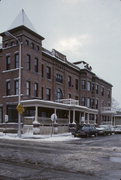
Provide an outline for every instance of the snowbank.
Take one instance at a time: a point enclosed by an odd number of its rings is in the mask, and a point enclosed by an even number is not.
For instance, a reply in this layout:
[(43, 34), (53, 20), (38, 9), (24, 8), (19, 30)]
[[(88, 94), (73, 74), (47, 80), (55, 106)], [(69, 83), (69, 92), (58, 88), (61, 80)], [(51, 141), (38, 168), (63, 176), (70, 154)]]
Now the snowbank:
[(66, 141), (75, 140), (79, 138), (75, 138), (71, 133), (55, 134), (51, 135), (53, 136), (49, 135), (23, 135), (23, 133), (20, 139), (17, 135), (18, 134), (8, 134), (0, 133), (0, 139), (4, 139), (19, 140), (23, 140), (23, 141), (27, 140), (31, 141), (46, 142), (51, 142)]

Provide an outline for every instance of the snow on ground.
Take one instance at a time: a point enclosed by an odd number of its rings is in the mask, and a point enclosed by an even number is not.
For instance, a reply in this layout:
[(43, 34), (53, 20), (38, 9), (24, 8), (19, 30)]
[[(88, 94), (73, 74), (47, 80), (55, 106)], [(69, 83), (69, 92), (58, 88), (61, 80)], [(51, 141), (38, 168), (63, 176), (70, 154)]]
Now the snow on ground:
[(17, 134), (10, 134), (0, 133), (0, 139), (4, 139), (19, 140), (27, 140), (31, 141), (35, 140), (33, 141), (44, 142), (53, 142), (57, 141), (55, 142), (62, 141), (66, 141), (75, 140), (79, 138), (76, 138), (70, 133), (57, 134), (47, 135), (32, 135), (22, 134), (21, 138), (19, 138)]

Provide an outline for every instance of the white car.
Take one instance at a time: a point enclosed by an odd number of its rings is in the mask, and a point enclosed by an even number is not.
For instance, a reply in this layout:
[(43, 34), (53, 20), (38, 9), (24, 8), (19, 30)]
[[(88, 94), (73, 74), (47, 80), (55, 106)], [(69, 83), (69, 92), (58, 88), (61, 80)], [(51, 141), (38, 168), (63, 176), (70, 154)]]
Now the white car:
[(121, 134), (121, 127), (120, 126), (116, 126), (115, 128), (114, 126), (114, 133), (117, 134)]
[(100, 125), (98, 129), (97, 127), (97, 129), (99, 133), (97, 134), (102, 135), (112, 135), (112, 131), (113, 132), (111, 127), (107, 125)]

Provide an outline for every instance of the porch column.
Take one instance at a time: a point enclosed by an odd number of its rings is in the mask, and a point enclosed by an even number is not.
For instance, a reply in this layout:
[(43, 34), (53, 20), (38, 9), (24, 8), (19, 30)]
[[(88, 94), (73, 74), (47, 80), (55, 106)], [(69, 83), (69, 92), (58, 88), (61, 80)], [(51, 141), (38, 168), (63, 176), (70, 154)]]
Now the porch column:
[(71, 124), (70, 115), (70, 109), (68, 113), (69, 124)]
[[(56, 107), (54, 110), (54, 114), (56, 114)], [(55, 119), (54, 123), (56, 124), (57, 123)]]
[(81, 120), (85, 125), (85, 112), (83, 112), (83, 117), (82, 115)]
[(80, 111), (79, 118), (79, 123), (80, 125), (82, 120), (81, 113)]
[(104, 118), (103, 120), (103, 115), (100, 115), (100, 124), (103, 124), (103, 122)]
[(113, 124), (113, 117), (111, 113), (111, 127)]
[(54, 110), (54, 114), (56, 114), (56, 107)]
[(35, 118), (34, 123), (38, 123), (38, 106), (35, 106)]
[(33, 133), (36, 134), (40, 134), (40, 123), (38, 121), (38, 106), (35, 106), (35, 119), (33, 123)]
[(85, 122), (85, 111), (84, 113), (84, 124)]
[(113, 116), (114, 120), (114, 124), (113, 124), (115, 128), (116, 125), (115, 116), (116, 115)]
[(96, 114), (94, 114), (94, 124), (96, 124)]
[(89, 125), (89, 113), (87, 113), (87, 121)]
[(73, 122), (71, 123), (75, 124), (75, 108), (73, 111)]

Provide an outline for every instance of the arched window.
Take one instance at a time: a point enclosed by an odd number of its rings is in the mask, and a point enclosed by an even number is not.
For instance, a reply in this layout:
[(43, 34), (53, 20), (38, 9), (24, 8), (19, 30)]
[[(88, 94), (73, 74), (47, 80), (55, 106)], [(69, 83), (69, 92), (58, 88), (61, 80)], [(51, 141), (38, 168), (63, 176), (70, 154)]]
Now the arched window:
[(61, 89), (59, 88), (58, 88), (56, 93), (57, 95), (57, 99), (62, 99), (63, 98), (63, 94)]

